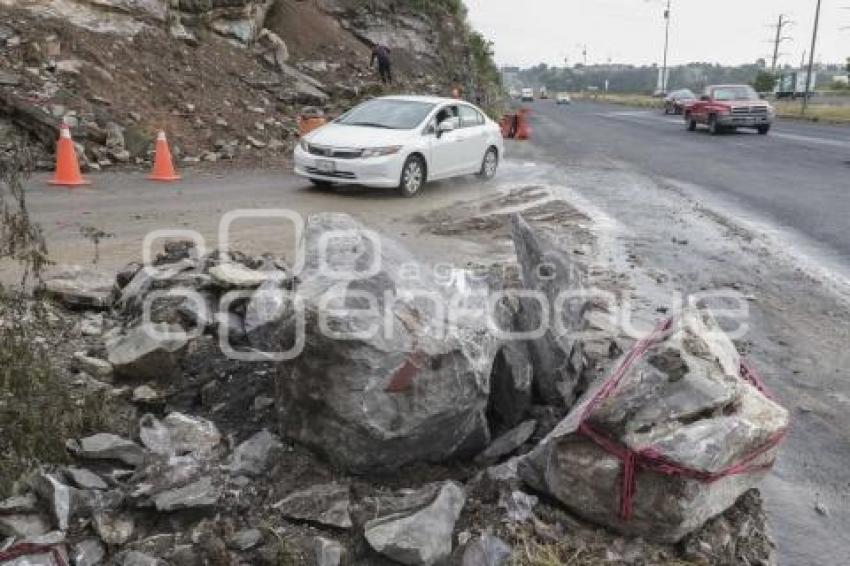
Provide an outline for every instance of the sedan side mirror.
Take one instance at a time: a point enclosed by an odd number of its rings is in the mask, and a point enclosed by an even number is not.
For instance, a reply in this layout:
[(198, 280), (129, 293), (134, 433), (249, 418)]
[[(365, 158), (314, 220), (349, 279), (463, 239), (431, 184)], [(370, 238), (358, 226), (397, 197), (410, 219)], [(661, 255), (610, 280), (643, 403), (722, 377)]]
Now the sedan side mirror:
[(438, 137), (447, 132), (450, 132), (456, 129), (454, 121), (450, 118), (439, 123), (438, 127), (437, 132)]

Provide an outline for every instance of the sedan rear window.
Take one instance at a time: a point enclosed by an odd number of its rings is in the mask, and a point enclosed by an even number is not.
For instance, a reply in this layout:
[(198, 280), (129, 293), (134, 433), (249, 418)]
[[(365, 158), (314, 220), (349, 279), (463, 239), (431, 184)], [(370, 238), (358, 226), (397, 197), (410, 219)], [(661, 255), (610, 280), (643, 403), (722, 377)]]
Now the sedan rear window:
[(414, 128), (420, 125), (430, 113), (435, 105), (431, 103), (412, 101), (398, 100), (376, 99), (364, 103), (354, 108), (339, 118), (336, 123), (347, 125), (405, 130)]

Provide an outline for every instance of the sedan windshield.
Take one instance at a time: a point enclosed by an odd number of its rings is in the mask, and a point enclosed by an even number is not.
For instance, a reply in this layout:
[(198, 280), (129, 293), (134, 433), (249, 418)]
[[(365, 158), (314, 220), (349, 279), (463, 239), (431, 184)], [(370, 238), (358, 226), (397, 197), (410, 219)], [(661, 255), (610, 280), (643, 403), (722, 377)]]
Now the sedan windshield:
[(336, 123), (354, 126), (375, 127), (379, 128), (405, 130), (414, 128), (421, 124), (430, 113), (435, 105), (431, 103), (401, 100), (376, 99), (362, 104), (354, 108), (338, 119)]
[(714, 89), (713, 94), (714, 100), (721, 101), (748, 100), (758, 100), (759, 98), (757, 93), (750, 86), (733, 86), (731, 87), (721, 87)]

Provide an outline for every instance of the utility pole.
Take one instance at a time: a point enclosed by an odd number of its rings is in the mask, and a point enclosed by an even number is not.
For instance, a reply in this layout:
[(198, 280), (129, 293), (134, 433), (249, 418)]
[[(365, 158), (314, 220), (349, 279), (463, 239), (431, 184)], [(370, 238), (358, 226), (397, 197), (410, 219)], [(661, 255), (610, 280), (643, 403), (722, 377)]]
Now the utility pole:
[(811, 88), (812, 73), (813, 69), (816, 44), (819, 25), (819, 21), (821, 5), (821, 0), (817, 0), (811, 46), (809, 54), (809, 62), (802, 106), (802, 114), (805, 114), (807, 108), (810, 88)]
[(667, 67), (668, 57), (669, 37), (669, 33), (671, 9), (671, 0), (667, 0), (667, 5), (664, 13), (664, 17), (666, 21), (665, 26), (665, 39), (662, 72), (661, 87), (662, 93), (666, 94), (667, 90)]
[(780, 14), (776, 28), (776, 33), (774, 43), (774, 48), (771, 69), (772, 74), (775, 74), (779, 56), (780, 55), (779, 50), (781, 43), (785, 41), (792, 39), (782, 35), (785, 26), (792, 25), (793, 21), (786, 19), (785, 14)]

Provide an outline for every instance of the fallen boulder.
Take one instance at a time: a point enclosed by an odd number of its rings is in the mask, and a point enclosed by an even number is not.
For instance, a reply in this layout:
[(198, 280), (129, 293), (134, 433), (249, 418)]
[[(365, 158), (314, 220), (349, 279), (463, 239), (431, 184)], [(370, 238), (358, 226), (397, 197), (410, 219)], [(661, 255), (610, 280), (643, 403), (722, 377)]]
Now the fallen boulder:
[(769, 471), (789, 422), (788, 412), (765, 395), (753, 373), (743, 364), (732, 343), (708, 313), (687, 309), (682, 317), (664, 322), (647, 338), (637, 343), (608, 378), (597, 381), (570, 413), (533, 451), (520, 460), (518, 470), (523, 480), (537, 490), (555, 498), (579, 516), (622, 533), (664, 543), (674, 543), (728, 508)]
[(533, 229), (518, 213), (512, 216), (513, 239), (524, 289), (542, 294), (546, 301), (523, 300), (517, 319), (518, 330), (525, 332), (543, 329), (543, 336), (527, 341), (533, 370), (535, 391), (540, 398), (549, 404), (569, 407), (573, 403), (583, 364), (581, 344), (572, 333), (581, 329), (583, 322), (582, 316), (584, 308), (580, 301), (560, 301), (563, 292), (581, 289), (584, 283), (583, 271), (576, 262), (570, 260), (557, 244), (544, 234)]
[(368, 521), (365, 526), (365, 537), (372, 548), (391, 559), (406, 565), (432, 565), (449, 556), (452, 551), (453, 532), (455, 523), (459, 517), (465, 502), (465, 494), (463, 488), (455, 482), (449, 481), (439, 486), (433, 499), (422, 508), (392, 514)]
[[(362, 471), (395, 468), (414, 461), (440, 461), (455, 455), (477, 453), (488, 441), (486, 414), (491, 368), (497, 345), (483, 317), (463, 316), (450, 323), (444, 309), (435, 308), (435, 304), (450, 305), (452, 300), (461, 303), (467, 297), (465, 289), (441, 287), (429, 276), (429, 271), (393, 242), (363, 228), (347, 214), (322, 214), (309, 217), (304, 233), (305, 269), (299, 276), (298, 295), (303, 305), (303, 351), (294, 359), (280, 365), (278, 396), (285, 434), (321, 451), (333, 462), (349, 470)], [(297, 313), (280, 324), (298, 327)], [(415, 267), (420, 277), (405, 276)]]
[(80, 459), (118, 460), (131, 466), (137, 466), (143, 463), (145, 459), (145, 452), (143, 448), (131, 441), (110, 433), (100, 433), (80, 439), (79, 443), (72, 443), (69, 447)]

